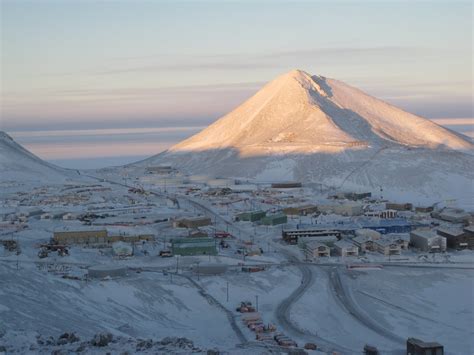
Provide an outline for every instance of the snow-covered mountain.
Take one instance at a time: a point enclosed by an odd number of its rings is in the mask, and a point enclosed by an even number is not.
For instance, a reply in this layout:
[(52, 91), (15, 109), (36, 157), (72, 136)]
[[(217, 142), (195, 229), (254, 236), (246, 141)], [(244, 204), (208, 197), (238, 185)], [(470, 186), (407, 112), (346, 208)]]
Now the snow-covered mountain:
[(0, 131), (0, 182), (10, 181), (17, 182), (31, 181), (46, 182), (56, 182), (71, 178), (76, 178), (78, 175), (76, 171), (61, 168), (44, 161), (14, 141), (7, 133)]
[(241, 177), (267, 181), (284, 180), (296, 180), (319, 183), (335, 188), (379, 190), (384, 187), (386, 195), (401, 199), (414, 194), (433, 200), (452, 198), (464, 199), (473, 193), (473, 145), (467, 137), (437, 125), (431, 121), (404, 111), (337, 80), (311, 75), (298, 69), (281, 76), (270, 82), (244, 103), (202, 131), (174, 146), (167, 151), (139, 163), (140, 165), (171, 164), (189, 173), (223, 177)]
[(312, 76), (302, 71), (296, 70), (281, 76), (268, 84), (255, 95), (233, 111), (198, 134), (173, 147), (170, 151), (188, 151), (233, 148), (259, 147), (295, 150), (303, 152), (324, 151), (325, 146), (336, 146), (346, 149), (354, 145), (366, 142), (372, 146), (409, 145), (419, 147), (445, 147), (457, 149), (473, 148), (471, 144), (457, 134), (439, 126), (430, 121), (408, 113), (368, 95), (339, 81), (318, 76)]

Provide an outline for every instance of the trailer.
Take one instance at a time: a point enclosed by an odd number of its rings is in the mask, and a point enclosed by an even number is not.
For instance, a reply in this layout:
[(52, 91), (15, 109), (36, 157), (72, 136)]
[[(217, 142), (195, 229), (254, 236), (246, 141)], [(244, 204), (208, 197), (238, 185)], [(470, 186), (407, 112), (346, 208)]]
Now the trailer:
[(243, 266), (242, 268), (242, 272), (249, 272), (249, 273), (265, 271), (265, 267), (263, 266)]

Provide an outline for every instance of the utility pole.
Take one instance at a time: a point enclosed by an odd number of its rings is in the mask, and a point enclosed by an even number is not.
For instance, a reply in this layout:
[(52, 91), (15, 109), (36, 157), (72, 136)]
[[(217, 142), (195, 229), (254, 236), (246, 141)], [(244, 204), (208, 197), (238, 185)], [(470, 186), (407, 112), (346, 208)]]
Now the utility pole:
[(177, 255), (176, 258), (176, 273), (178, 273), (179, 267), (179, 255)]
[(256, 297), (256, 310), (258, 313), (258, 295), (254, 296)]
[(200, 280), (199, 267), (199, 260), (197, 263), (197, 270), (198, 282)]
[(229, 282), (227, 282), (226, 285), (226, 300), (228, 303), (229, 299)]
[(18, 234), (17, 236), (16, 249), (17, 249), (16, 253), (17, 257), (16, 264), (17, 270), (19, 270), (19, 257), (20, 249), (18, 239)]

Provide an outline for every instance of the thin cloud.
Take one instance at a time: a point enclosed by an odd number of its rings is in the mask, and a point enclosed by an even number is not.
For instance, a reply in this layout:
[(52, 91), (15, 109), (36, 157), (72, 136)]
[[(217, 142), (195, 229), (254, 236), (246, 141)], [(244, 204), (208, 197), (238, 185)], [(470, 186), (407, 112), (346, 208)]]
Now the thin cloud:
[[(379, 55), (390, 56), (430, 56), (442, 54), (441, 50), (433, 48), (402, 46), (382, 46), (378, 47), (345, 47), (307, 48), (288, 51), (274, 51), (263, 53), (250, 54), (230, 53), (219, 53), (207, 55), (169, 54), (153, 56), (114, 58), (114, 67), (90, 69), (86, 71), (63, 73), (48, 73), (42, 75), (51, 76), (63, 76), (80, 74), (87, 75), (114, 75), (130, 73), (151, 73), (165, 71), (193, 71), (197, 70), (218, 71), (239, 71), (275, 68), (286, 68), (291, 62), (283, 62), (287, 60), (293, 62), (295, 58), (299, 61), (303, 60), (309, 62), (347, 58), (346, 56), (366, 55), (370, 56)], [(146, 63), (125, 66), (121, 63), (141, 61)], [(186, 58), (186, 62), (179, 62), (180, 58)]]

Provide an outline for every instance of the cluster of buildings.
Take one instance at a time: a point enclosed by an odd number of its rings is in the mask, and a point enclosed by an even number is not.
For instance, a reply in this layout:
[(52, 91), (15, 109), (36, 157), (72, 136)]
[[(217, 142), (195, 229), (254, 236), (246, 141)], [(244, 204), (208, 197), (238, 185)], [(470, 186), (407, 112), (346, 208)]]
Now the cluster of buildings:
[(293, 229), (282, 229), (282, 238), (286, 243), (301, 246), (307, 257), (316, 257), (333, 255), (346, 256), (355, 256), (367, 252), (375, 252), (386, 256), (399, 255), (410, 247), (423, 252), (444, 252), (449, 248), (458, 250), (463, 249), (474, 249), (474, 226), (470, 225), (463, 227), (440, 227), (436, 229), (431, 229), (427, 226), (419, 225), (414, 229), (412, 224), (399, 222), (392, 226), (384, 223), (382, 227), (369, 224), (363, 225), (358, 224), (331, 226), (299, 226)]

